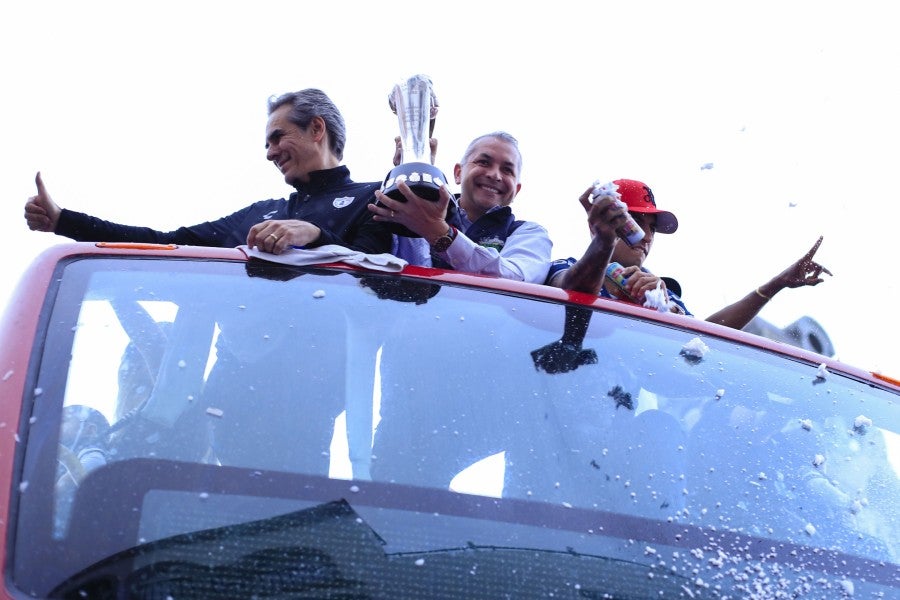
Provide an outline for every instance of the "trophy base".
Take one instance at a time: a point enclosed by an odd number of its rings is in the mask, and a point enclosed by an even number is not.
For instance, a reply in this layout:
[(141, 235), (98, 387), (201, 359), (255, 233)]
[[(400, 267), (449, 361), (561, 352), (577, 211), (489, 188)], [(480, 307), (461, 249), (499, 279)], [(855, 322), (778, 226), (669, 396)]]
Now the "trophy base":
[[(412, 162), (399, 165), (389, 172), (382, 186), (382, 192), (389, 197), (404, 204), (407, 200), (398, 189), (397, 184), (404, 181), (416, 195), (426, 200), (435, 202), (439, 200), (440, 194), (440, 188), (446, 184), (446, 178), (438, 168), (430, 164), (421, 162)], [(394, 234), (406, 237), (421, 237), (402, 225), (389, 222), (388, 227)]]

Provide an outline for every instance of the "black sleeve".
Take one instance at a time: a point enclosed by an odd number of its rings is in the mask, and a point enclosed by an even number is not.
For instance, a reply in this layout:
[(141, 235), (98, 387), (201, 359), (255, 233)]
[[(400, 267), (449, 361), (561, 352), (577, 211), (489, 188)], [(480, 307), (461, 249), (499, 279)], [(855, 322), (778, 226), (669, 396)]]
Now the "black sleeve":
[(246, 242), (246, 226), (241, 223), (250, 206), (229, 216), (213, 221), (165, 232), (146, 227), (125, 225), (108, 221), (89, 215), (66, 209), (62, 209), (55, 233), (79, 241), (131, 242), (222, 247), (234, 247)]
[(129, 226), (103, 220), (93, 216), (66, 209), (62, 209), (56, 228), (55, 233), (79, 241), (135, 242), (154, 243), (190, 243), (183, 241), (176, 241), (180, 230), (164, 232), (145, 227)]
[(374, 221), (370, 212), (366, 210), (349, 229), (344, 239), (329, 231), (321, 228), (321, 235), (315, 243), (315, 247), (330, 244), (336, 244), (366, 253), (373, 254), (389, 253), (392, 248), (392, 234), (383, 223)]

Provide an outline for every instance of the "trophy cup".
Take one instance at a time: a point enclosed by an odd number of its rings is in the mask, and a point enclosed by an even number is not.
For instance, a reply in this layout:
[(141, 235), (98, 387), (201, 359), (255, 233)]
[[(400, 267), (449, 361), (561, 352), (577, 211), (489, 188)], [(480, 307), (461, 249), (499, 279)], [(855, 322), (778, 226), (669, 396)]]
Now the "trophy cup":
[[(405, 182), (417, 196), (436, 202), (439, 198), (439, 190), (446, 184), (446, 178), (440, 170), (431, 164), (430, 139), (438, 106), (433, 92), (431, 79), (424, 75), (414, 75), (395, 85), (389, 97), (389, 105), (398, 118), (402, 148), (401, 163), (389, 172), (382, 186), (382, 192), (389, 197), (400, 202), (407, 202), (397, 187), (398, 183)], [(419, 236), (400, 224), (391, 224), (392, 231), (398, 235), (409, 237)]]

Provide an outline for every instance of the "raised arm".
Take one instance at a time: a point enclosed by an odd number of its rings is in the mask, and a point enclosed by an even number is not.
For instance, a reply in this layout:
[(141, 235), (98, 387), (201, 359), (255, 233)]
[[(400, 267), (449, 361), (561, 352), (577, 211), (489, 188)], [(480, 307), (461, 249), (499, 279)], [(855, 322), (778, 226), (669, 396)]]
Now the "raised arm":
[(812, 260), (823, 239), (821, 235), (809, 251), (779, 274), (764, 284), (758, 287), (740, 300), (718, 311), (705, 320), (737, 329), (741, 329), (748, 324), (773, 297), (783, 289), (817, 285), (823, 281), (821, 274), (833, 275), (827, 268)]
[(627, 209), (610, 196), (599, 197), (592, 205), (590, 197), (594, 188), (593, 184), (579, 197), (579, 201), (587, 212), (592, 239), (581, 258), (572, 266), (554, 276), (548, 284), (568, 290), (590, 293), (596, 295), (600, 293), (606, 269), (618, 238), (615, 230), (623, 224), (627, 217)]

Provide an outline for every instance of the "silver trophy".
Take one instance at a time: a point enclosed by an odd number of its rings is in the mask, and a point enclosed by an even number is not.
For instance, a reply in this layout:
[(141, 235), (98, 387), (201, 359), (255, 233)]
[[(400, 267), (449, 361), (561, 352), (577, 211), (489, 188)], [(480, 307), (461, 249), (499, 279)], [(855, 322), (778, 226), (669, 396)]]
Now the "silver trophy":
[[(438, 106), (429, 76), (419, 74), (410, 77), (395, 85), (389, 97), (389, 105), (398, 118), (402, 148), (400, 163), (389, 172), (382, 186), (382, 192), (391, 198), (401, 202), (407, 201), (397, 187), (398, 183), (405, 182), (416, 195), (431, 201), (438, 201), (439, 191), (446, 183), (446, 178), (440, 170), (431, 163), (430, 137), (433, 131)], [(415, 233), (400, 225), (393, 224), (394, 233), (409, 237), (417, 237)]]

